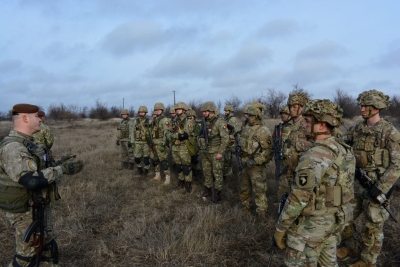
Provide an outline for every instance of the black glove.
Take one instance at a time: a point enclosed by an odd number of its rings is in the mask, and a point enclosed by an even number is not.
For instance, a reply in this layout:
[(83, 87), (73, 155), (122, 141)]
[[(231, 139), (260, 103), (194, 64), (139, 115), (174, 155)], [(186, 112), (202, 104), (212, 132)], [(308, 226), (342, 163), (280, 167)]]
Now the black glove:
[(61, 166), (64, 174), (71, 175), (78, 173), (82, 170), (84, 165), (82, 160), (78, 160), (76, 161), (63, 163)]
[(376, 200), (378, 196), (383, 192), (375, 186), (377, 185), (374, 185), (370, 188), (369, 193), (370, 197), (374, 199), (375, 200)]
[(128, 147), (132, 147), (132, 144), (129, 140), (127, 144)]
[(179, 133), (178, 136), (178, 140), (183, 141), (181, 140), (185, 140), (189, 138), (188, 133), (184, 132), (183, 133)]

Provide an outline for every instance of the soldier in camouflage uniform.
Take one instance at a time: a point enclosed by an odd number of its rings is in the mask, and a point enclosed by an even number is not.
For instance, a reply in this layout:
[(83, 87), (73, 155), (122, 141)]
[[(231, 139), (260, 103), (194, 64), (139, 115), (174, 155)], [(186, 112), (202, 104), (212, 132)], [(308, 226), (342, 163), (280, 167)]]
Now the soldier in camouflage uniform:
[(171, 144), (172, 148), (172, 160), (175, 165), (175, 170), (178, 175), (178, 185), (173, 189), (176, 190), (185, 188), (185, 193), (191, 193), (192, 187), (191, 155), (189, 153), (187, 145), (187, 142), (189, 138), (193, 137), (193, 122), (187, 119), (186, 112), (187, 108), (186, 104), (182, 102), (178, 102), (175, 106), (175, 110), (177, 118), (173, 126), (172, 132), (169, 136), (169, 140)]
[(133, 170), (134, 168), (134, 160), (132, 144), (130, 141), (129, 136), (129, 130), (131, 122), (129, 118), (129, 112), (126, 108), (121, 110), (121, 115), (122, 119), (120, 123), (117, 128), (118, 132), (118, 136), (116, 140), (116, 144), (121, 147), (122, 161), (120, 170), (121, 169), (128, 169)]
[(188, 119), (193, 121), (193, 135), (192, 139), (190, 139), (198, 152), (193, 156), (191, 156), (192, 175), (194, 180), (198, 180), (202, 177), (201, 176), (202, 169), (200, 161), (198, 160), (199, 156), (199, 152), (196, 138), (197, 138), (199, 132), (201, 127), (201, 125), (200, 121), (196, 121), (196, 116), (197, 118), (196, 112), (191, 109), (186, 112), (186, 114)]
[(175, 120), (176, 118), (175, 108), (173, 106), (172, 108), (171, 106), (170, 111), (171, 120)]
[(290, 94), (288, 100), (287, 104), (289, 107), (291, 119), (287, 123), (282, 132), (283, 150), (283, 155), (282, 174), (279, 178), (278, 189), (278, 198), (286, 192), (290, 192), (294, 179), (295, 169), (298, 163), (298, 160), (301, 155), (311, 147), (312, 143), (307, 141), (306, 134), (302, 126), (304, 122), (304, 119), (301, 113), (305, 104), (307, 103), (308, 99), (307, 95), (302, 93)]
[(165, 107), (163, 103), (155, 103), (154, 108), (154, 112), (156, 116), (153, 120), (151, 127), (151, 132), (153, 144), (151, 156), (154, 163), (155, 175), (154, 180), (160, 182), (161, 180), (160, 166), (161, 166), (165, 175), (165, 180), (164, 185), (170, 184), (170, 173), (168, 161), (168, 147), (166, 146), (167, 142), (167, 137), (171, 130), (171, 126), (170, 119), (163, 114)]
[(22, 238), (25, 232), (32, 223), (33, 213), (28, 203), (40, 195), (45, 199), (44, 217), (44, 245), (42, 255), (48, 259), (41, 259), (40, 266), (57, 266), (58, 260), (55, 255), (50, 254), (49, 247), (55, 248), (56, 244), (53, 232), (50, 203), (58, 199), (57, 190), (54, 185), (64, 174), (71, 175), (80, 172), (83, 167), (83, 161), (75, 161), (64, 163), (54, 167), (46, 167), (45, 151), (42, 146), (34, 144), (34, 139), (32, 135), (40, 130), (41, 119), (38, 115), (39, 107), (28, 104), (16, 104), (12, 110), (14, 129), (10, 133), (0, 144), (0, 209), (5, 210), (5, 215), (11, 225), (15, 230), (16, 254), (9, 266), (36, 266), (36, 256), (35, 248), (28, 244), (33, 241), (35, 235), (33, 234), (28, 242), (23, 242)]
[[(349, 131), (343, 136), (344, 141), (353, 147), (357, 162), (357, 168), (361, 168), (372, 180), (369, 189), (362, 187), (358, 180), (356, 179), (359, 190), (356, 196), (357, 202), (354, 218), (357, 218), (361, 213), (365, 213), (367, 221), (361, 234), (362, 238), (362, 244), (361, 259), (351, 266), (353, 267), (376, 266), (377, 259), (380, 253), (384, 238), (383, 231), (384, 224), (389, 216), (388, 212), (382, 207), (380, 201), (382, 194), (391, 194), (393, 187), (400, 175), (400, 133), (390, 122), (384, 119), (380, 118), (380, 111), (389, 107), (390, 103), (388, 96), (376, 90), (370, 90), (360, 94), (357, 99), (358, 103), (361, 107), (361, 114), (364, 121), (349, 129)], [(344, 231), (342, 237), (345, 246), (338, 249), (337, 254), (339, 259), (345, 258), (349, 255), (357, 253), (357, 243), (355, 239), (355, 235), (354, 223), (351, 223)], [(362, 179), (358, 172), (356, 178)]]
[[(221, 192), (223, 184), (223, 168), (224, 162), (223, 157), (229, 141), (229, 134), (226, 122), (218, 116), (218, 110), (213, 102), (209, 101), (202, 104), (201, 110), (206, 122), (206, 129), (202, 129), (202, 131), (207, 131), (208, 139), (208, 146), (203, 135), (199, 136), (199, 146), (202, 151), (202, 163), (203, 173), (205, 180), (204, 184), (205, 188), (202, 197), (205, 201), (209, 197), (213, 196), (213, 203), (217, 203), (221, 201)], [(213, 185), (215, 186), (214, 195), (212, 195), (212, 189)], [(215, 179), (215, 183), (214, 185), (213, 179)]]
[(147, 176), (150, 166), (150, 161), (149, 156), (150, 158), (149, 136), (150, 126), (152, 122), (149, 118), (146, 118), (146, 113), (147, 115), (148, 110), (146, 106), (140, 106), (138, 111), (139, 117), (134, 120), (130, 125), (129, 134), (130, 141), (134, 147), (134, 151), (135, 163), (137, 164), (138, 176), (142, 175)]
[(51, 149), (54, 142), (54, 137), (49, 127), (44, 123), (45, 119), (45, 112), (40, 110), (38, 113), (38, 115), (41, 119), (42, 120), (41, 127), (40, 131), (32, 135), (34, 136), (35, 142), (36, 143), (41, 145), (47, 149)]
[[(278, 220), (274, 237), (277, 246), (281, 249), (286, 248), (284, 255), (284, 262), (288, 267), (303, 266), (315, 267), (319, 266), (330, 267), (337, 266), (336, 251), (337, 235), (346, 223), (352, 219), (354, 191), (354, 182), (355, 160), (351, 147), (340, 141), (332, 135), (333, 129), (341, 124), (343, 111), (340, 107), (328, 100), (314, 100), (307, 103), (303, 111), (305, 118), (305, 126), (315, 141), (314, 146), (302, 155), (297, 166), (294, 183)], [(286, 235), (286, 242), (283, 240)]]
[(288, 105), (282, 105), (279, 110), (279, 111), (281, 118), (282, 122), (285, 124), (289, 122), (291, 118), (289, 109)]
[(247, 126), (248, 122), (248, 115), (247, 111), (250, 106), (250, 104), (246, 105), (243, 108), (242, 113), (243, 111), (243, 117), (244, 115), (245, 119), (240, 128), (241, 129), (242, 129)]
[(226, 121), (229, 132), (229, 143), (224, 155), (224, 165), (223, 178), (226, 179), (226, 177), (232, 175), (232, 152), (234, 149), (234, 134), (238, 129), (237, 120), (234, 116), (234, 107), (231, 105), (227, 105), (224, 107), (225, 115), (225, 121)]
[(250, 210), (252, 198), (252, 192), (254, 195), (257, 215), (262, 219), (266, 219), (266, 210), (268, 205), (266, 196), (267, 184), (267, 179), (265, 165), (273, 158), (273, 147), (271, 133), (269, 129), (262, 124), (262, 111), (256, 106), (251, 105), (247, 110), (249, 123), (240, 133), (239, 140), (242, 150), (242, 159), (244, 168), (243, 170), (241, 184), (240, 199), (244, 207), (242, 210), (245, 213), (250, 213)]

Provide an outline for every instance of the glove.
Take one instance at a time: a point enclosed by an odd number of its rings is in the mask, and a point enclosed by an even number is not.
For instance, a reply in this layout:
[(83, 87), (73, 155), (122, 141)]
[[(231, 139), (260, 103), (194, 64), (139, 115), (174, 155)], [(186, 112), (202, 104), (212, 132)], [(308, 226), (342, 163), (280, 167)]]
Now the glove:
[(255, 160), (253, 159), (248, 159), (246, 162), (246, 166), (250, 168), (255, 166), (256, 164)]
[(189, 135), (188, 137), (188, 133), (184, 132), (183, 133), (179, 133), (178, 136), (178, 140), (180, 140), (180, 141), (188, 139)]
[(78, 173), (82, 170), (84, 165), (82, 160), (78, 160), (76, 161), (63, 163), (61, 166), (64, 174), (71, 175)]
[(57, 166), (58, 166), (64, 163), (72, 160), (76, 158), (76, 155), (70, 154), (62, 157), (61, 158), (61, 159), (56, 161), (55, 164)]
[(279, 249), (283, 249), (287, 246), (285, 246), (284, 237), (286, 233), (287, 232), (281, 232), (276, 230), (274, 235), (274, 239), (276, 244)]
[(120, 144), (120, 140), (118, 138), (116, 141), (116, 145), (119, 146)]
[(132, 144), (129, 140), (127, 144), (128, 147), (132, 147)]
[(377, 185), (374, 185), (370, 188), (369, 193), (370, 197), (374, 199), (375, 200), (376, 200), (378, 196), (383, 192), (375, 186)]

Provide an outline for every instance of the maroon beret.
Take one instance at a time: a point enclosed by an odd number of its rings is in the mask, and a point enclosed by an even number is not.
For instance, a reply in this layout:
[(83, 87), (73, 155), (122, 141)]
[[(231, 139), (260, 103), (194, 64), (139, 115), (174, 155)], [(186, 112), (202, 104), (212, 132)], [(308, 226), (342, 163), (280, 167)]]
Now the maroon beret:
[(45, 112), (41, 110), (38, 111), (38, 116), (41, 117), (45, 117)]
[(39, 107), (35, 105), (27, 104), (17, 104), (13, 106), (12, 110), (12, 114), (14, 115), (18, 115), (20, 113), (37, 113), (39, 111)]

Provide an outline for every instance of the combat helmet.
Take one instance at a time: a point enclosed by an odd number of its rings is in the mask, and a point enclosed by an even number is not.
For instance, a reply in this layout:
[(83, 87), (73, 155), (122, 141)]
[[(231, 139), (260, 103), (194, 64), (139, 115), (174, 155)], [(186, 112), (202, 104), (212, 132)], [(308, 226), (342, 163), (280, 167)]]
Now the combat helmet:
[(281, 114), (283, 113), (285, 114), (289, 114), (290, 116), (290, 113), (288, 105), (284, 104), (286, 105), (282, 105), (279, 109), (279, 113)]
[(227, 105), (224, 107), (224, 111), (227, 111), (234, 112), (234, 108), (233, 105)]
[(248, 112), (247, 113), (249, 106), (250, 108), (250, 104), (248, 104), (244, 106), (242, 110), (243, 114), (247, 114)]
[(178, 102), (174, 107), (175, 111), (176, 109), (180, 109), (187, 110), (188, 109), (186, 104), (183, 102)]
[(169, 114), (175, 114), (175, 108), (173, 107), (171, 107), (169, 112), (171, 113)]
[(262, 119), (262, 114), (263, 114), (261, 109), (256, 105), (251, 105), (247, 108), (247, 112), (245, 112), (251, 116), (255, 116), (259, 119)]
[(129, 113), (128, 109), (122, 109), (120, 113), (120, 115), (129, 115)]
[(165, 107), (163, 103), (159, 102), (158, 102), (154, 104), (154, 106), (153, 110), (163, 110), (164, 112), (165, 108)]
[(309, 116), (311, 115), (315, 117), (316, 121), (321, 122), (326, 122), (332, 126), (337, 127), (341, 125), (342, 123), (343, 109), (336, 104), (327, 99), (318, 99), (316, 100), (311, 100), (307, 102), (303, 109), (302, 114), (304, 116)]
[(197, 116), (195, 111), (191, 109), (187, 111), (186, 114), (188, 116), (192, 116), (196, 117)]
[(138, 110), (138, 113), (141, 112), (147, 113), (148, 111), (147, 107), (145, 106), (140, 106)]
[(293, 94), (289, 94), (289, 99), (288, 97), (287, 105), (289, 106), (297, 104), (304, 107), (305, 105), (309, 100), (307, 94), (303, 93), (291, 93)]
[(374, 90), (365, 91), (358, 96), (357, 100), (359, 105), (362, 106), (373, 106), (378, 109), (386, 109), (390, 106), (391, 102), (389, 100), (390, 97), (377, 90), (373, 89)]
[(251, 105), (252, 106), (259, 109), (262, 116), (263, 113), (264, 115), (264, 113), (266, 109), (266, 105), (263, 104), (258, 101), (257, 102), (256, 100), (252, 102)]
[(216, 105), (211, 101), (206, 101), (208, 102), (204, 102), (201, 107), (201, 111), (203, 112), (204, 111), (210, 111), (216, 113), (217, 109)]

